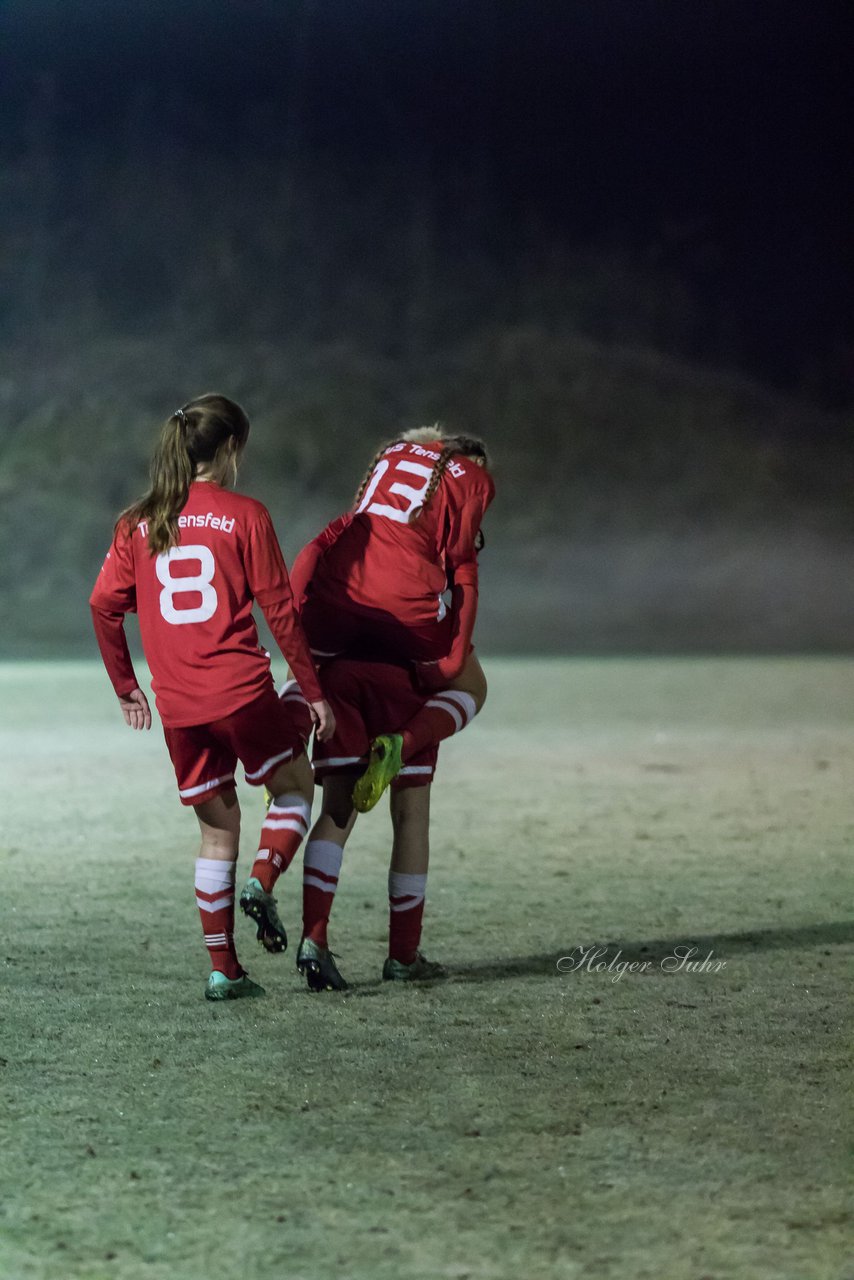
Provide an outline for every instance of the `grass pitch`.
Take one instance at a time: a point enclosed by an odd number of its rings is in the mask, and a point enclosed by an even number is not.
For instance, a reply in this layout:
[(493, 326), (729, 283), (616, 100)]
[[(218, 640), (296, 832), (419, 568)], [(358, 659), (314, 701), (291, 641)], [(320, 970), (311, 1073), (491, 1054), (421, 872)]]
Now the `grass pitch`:
[[(286, 956), (261, 953), (245, 920), (236, 925), (243, 958), (268, 999), (213, 1007), (201, 998), (207, 968), (192, 891), (195, 821), (179, 804), (160, 732), (143, 737), (125, 729), (105, 676), (96, 664), (1, 666), (3, 1014), (0, 1030), (0, 1274), (7, 1280), (232, 1280), (483, 1280), (534, 1275), (545, 1280), (837, 1280), (845, 1274), (842, 1119), (848, 1057), (843, 1025), (854, 929), (850, 921), (854, 662), (845, 660), (490, 662), (491, 697), (479, 722), (443, 749), (434, 797), (433, 851), (424, 948), (454, 970), (449, 983), (412, 990), (382, 985), (389, 817), (380, 811), (362, 818), (346, 855), (332, 936), (352, 992), (310, 996)], [(261, 796), (244, 788), (244, 872), (261, 822)], [(281, 885), (283, 916), (298, 938), (298, 868)], [(692, 973), (670, 958), (683, 945), (714, 967)]]

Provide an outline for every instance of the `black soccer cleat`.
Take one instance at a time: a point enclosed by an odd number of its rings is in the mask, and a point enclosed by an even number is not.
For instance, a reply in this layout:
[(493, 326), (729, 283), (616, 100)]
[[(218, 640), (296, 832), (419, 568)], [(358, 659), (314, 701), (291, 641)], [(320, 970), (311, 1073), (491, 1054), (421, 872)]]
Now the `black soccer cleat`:
[(244, 914), (256, 923), (257, 927), (256, 937), (269, 953), (280, 953), (286, 951), (288, 943), (287, 935), (276, 908), (276, 899), (270, 894), (266, 893), (257, 878), (250, 876), (240, 895), (239, 904)]
[(303, 938), (297, 951), (296, 966), (298, 970), (306, 979), (309, 989), (314, 992), (348, 990), (348, 984), (338, 970), (332, 952), (307, 938)]
[(427, 960), (421, 953), (417, 952), (414, 961), (409, 965), (390, 957), (384, 962), (382, 977), (383, 981), (416, 982), (442, 980), (448, 977), (447, 971), (440, 963)]

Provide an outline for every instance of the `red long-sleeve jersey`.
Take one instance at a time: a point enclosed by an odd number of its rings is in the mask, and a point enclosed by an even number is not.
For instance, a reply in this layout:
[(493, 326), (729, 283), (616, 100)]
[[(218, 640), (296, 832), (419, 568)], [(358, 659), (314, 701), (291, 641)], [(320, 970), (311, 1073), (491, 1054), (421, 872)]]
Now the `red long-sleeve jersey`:
[(477, 573), (476, 540), (485, 511), (494, 497), (494, 484), (488, 472), (464, 455), (452, 457), (428, 506), (414, 523), (409, 524), (409, 514), (420, 506), (441, 447), (399, 441), (388, 448), (375, 466), (357, 510), (337, 518), (300, 553), (293, 566), (292, 583), (298, 606), (308, 597), (330, 607), (373, 617), (379, 609), (407, 626), (420, 627), (442, 620), (446, 610), (442, 594), (450, 584), (454, 587), (452, 645), (442, 675), (460, 669), (468, 652), (477, 609)]
[(420, 505), (438, 455), (437, 449), (402, 441), (389, 447), (377, 464), (357, 510), (333, 521), (298, 557), (293, 570), (293, 585), (298, 604), (308, 591), (322, 601), (357, 611), (383, 608), (404, 624), (416, 626), (435, 621), (445, 613), (442, 595), (449, 583), (477, 585), (476, 538), (486, 509), (494, 496), (494, 484), (488, 472), (464, 456), (453, 456), (429, 505), (414, 523), (408, 523), (410, 513)]
[(260, 645), (251, 605), (257, 601), (307, 700), (318, 701), (324, 695), (294, 606), (290, 581), (269, 513), (261, 503), (204, 480), (192, 483), (187, 502), (179, 517), (179, 543), (164, 554), (151, 556), (145, 521), (132, 531), (118, 528), (90, 599), (97, 639), (107, 671), (118, 695), (127, 695), (137, 684), (123, 628), (124, 614), (138, 612), (144, 652), (151, 672), (157, 708), (164, 726), (175, 727), (206, 723), (228, 716), (258, 696), (271, 683), (270, 659)]

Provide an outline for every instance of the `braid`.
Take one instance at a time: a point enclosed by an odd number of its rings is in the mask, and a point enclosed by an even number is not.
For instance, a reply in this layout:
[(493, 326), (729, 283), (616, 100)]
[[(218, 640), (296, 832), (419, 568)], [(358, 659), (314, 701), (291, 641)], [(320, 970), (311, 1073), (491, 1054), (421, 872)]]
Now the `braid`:
[(414, 524), (429, 506), (441, 482), (449, 463), (454, 455), (461, 455), (472, 458), (482, 465), (488, 466), (488, 456), (483, 442), (476, 438), (463, 435), (443, 436), (438, 423), (434, 427), (413, 429), (381, 446), (372, 460), (354, 497), (353, 509), (358, 510), (370, 483), (374, 470), (391, 447), (401, 443), (428, 444), (434, 447), (441, 445), (439, 457), (433, 467), (421, 504), (408, 517), (408, 524)]
[(374, 470), (389, 446), (388, 443), (381, 446), (374, 457), (367, 470), (356, 494), (354, 499), (353, 506), (354, 510), (357, 509), (362, 499), (367, 488)]
[(480, 460), (481, 464), (489, 468), (489, 459), (485, 444), (478, 438), (459, 434), (452, 437), (445, 437), (443, 442), (446, 446), (451, 447), (453, 452), (476, 460)]
[(411, 512), (408, 519), (409, 524), (415, 523), (422, 515), (429, 505), (441, 481), (451, 457), (457, 451), (452, 444), (444, 443), (438, 460), (434, 465), (421, 505)]

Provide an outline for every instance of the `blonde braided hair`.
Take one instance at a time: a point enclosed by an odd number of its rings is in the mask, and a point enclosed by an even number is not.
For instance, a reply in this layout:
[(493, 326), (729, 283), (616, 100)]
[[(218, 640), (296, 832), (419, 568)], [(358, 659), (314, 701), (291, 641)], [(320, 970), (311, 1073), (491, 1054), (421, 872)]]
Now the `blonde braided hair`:
[(442, 445), (439, 457), (434, 464), (421, 505), (412, 511), (408, 519), (409, 524), (415, 523), (428, 507), (440, 484), (451, 458), (455, 455), (463, 455), (473, 459), (479, 465), (488, 467), (488, 457), (485, 445), (480, 439), (462, 435), (446, 436), (438, 425), (411, 429), (380, 447), (369, 466), (354, 499), (354, 509), (358, 509), (375, 469), (387, 451), (396, 444), (402, 443)]
[(455, 451), (453, 447), (444, 442), (438, 459), (434, 465), (421, 504), (411, 512), (408, 518), (408, 523), (413, 524), (420, 518), (429, 505), (441, 481), (449, 462)]
[(372, 460), (356, 493), (353, 504), (353, 509), (356, 510), (359, 506), (367, 488), (374, 470), (389, 447), (397, 441), (390, 441), (380, 447)]

